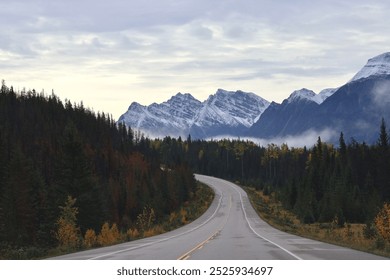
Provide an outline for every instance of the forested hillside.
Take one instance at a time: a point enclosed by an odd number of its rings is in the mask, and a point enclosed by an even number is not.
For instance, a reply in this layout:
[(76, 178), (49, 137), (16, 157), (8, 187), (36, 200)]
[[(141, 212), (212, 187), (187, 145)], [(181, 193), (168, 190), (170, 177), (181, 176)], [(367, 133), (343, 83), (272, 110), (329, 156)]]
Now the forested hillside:
[(364, 143), (358, 143), (352, 139), (347, 142), (341, 132), (338, 147), (322, 142), (319, 137), (315, 146), (308, 148), (292, 148), (285, 144), (281, 146), (271, 144), (266, 147), (262, 147), (252, 142), (235, 140), (206, 141), (200, 140), (193, 141), (190, 137), (185, 141), (173, 139), (168, 137), (161, 141), (162, 159), (169, 165), (173, 165), (177, 162), (188, 162), (195, 172), (228, 179), (232, 181), (238, 181), (242, 184), (252, 186), (267, 193), (273, 192), (286, 208), (291, 210), (305, 223), (320, 222), (331, 222), (336, 218), (341, 225), (345, 222), (354, 223), (371, 223), (383, 204), (390, 201), (390, 147), (385, 121), (378, 125), (378, 140), (375, 145), (369, 146)]
[[(3, 81), (0, 94), (0, 248), (5, 250), (30, 247), (49, 248), (57, 246), (59, 218), (65, 208), (71, 206), (77, 213), (77, 228), (82, 237), (89, 228), (98, 232), (104, 223), (116, 224), (119, 230), (125, 231), (135, 226), (138, 216), (148, 209), (153, 209), (153, 220), (158, 220), (178, 209), (188, 200), (195, 190), (195, 183), (192, 173), (184, 162), (171, 165), (170, 170), (162, 168), (159, 153), (153, 146), (149, 140), (122, 125), (117, 125), (111, 116), (101, 113), (95, 113), (80, 104), (73, 104), (69, 101), (62, 102), (54, 93), (49, 96), (37, 93), (33, 90), (17, 93)], [(75, 204), (66, 203), (75, 199)]]

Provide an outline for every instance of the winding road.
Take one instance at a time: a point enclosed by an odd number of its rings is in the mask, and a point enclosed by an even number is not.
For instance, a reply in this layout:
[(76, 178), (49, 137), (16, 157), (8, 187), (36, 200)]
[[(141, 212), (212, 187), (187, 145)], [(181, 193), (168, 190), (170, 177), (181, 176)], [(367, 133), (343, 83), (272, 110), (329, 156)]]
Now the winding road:
[(209, 209), (197, 220), (185, 226), (167, 233), (152, 237), (107, 247), (89, 250), (57, 257), (52, 259), (95, 260), (101, 260), (105, 259), (116, 260), (134, 259), (139, 260), (181, 259), (220, 260), (253, 260), (258, 259), (275, 260), (328, 259), (333, 260), (342, 259), (349, 260), (358, 259), (362, 260), (379, 259), (385, 259), (378, 256), (300, 237), (279, 231), (261, 220), (251, 205), (245, 192), (237, 185), (221, 179), (196, 174), (196, 179), (212, 187), (215, 192), (215, 198)]

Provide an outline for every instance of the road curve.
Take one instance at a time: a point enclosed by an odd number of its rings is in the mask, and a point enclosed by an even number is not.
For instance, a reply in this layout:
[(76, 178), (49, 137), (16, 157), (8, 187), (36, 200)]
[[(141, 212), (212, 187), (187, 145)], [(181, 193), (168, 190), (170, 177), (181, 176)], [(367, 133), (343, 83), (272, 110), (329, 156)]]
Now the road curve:
[(195, 259), (242, 260), (251, 259), (281, 260), (288, 259), (292, 260), (309, 259), (344, 259), (348, 260), (357, 259), (367, 260), (372, 259), (385, 259), (379, 256), (320, 242), (285, 233), (275, 229), (260, 219), (248, 200), (247, 194), (241, 188), (234, 184), (224, 180), (208, 176), (196, 175), (196, 179), (212, 187), (215, 192), (215, 198), (209, 209), (197, 220), (185, 226), (167, 233), (152, 237), (107, 247), (89, 250), (57, 257), (51, 259), (71, 259), (76, 260), (89, 259), (109, 259), (114, 260), (135, 259), (139, 260), (176, 259)]

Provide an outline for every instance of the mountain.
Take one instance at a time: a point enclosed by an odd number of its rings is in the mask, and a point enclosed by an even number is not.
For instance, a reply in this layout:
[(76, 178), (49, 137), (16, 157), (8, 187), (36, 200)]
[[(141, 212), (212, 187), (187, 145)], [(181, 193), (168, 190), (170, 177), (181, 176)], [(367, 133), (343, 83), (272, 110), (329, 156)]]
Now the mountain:
[(301, 127), (308, 115), (318, 109), (319, 105), (322, 101), (322, 96), (316, 95), (313, 91), (303, 88), (304, 89), (294, 91), (291, 95), (280, 104), (273, 102), (271, 104), (256, 123), (252, 126), (248, 132), (249, 136), (253, 136), (263, 138), (269, 138), (282, 137), (286, 135), (295, 134), (296, 130), (301, 130)]
[[(318, 132), (325, 131), (329, 134), (327, 141), (337, 143), (338, 136), (342, 131), (346, 139), (351, 138), (372, 143), (377, 139), (381, 118), (390, 121), (390, 53), (385, 53), (368, 60), (365, 66), (347, 83), (338, 89), (326, 90), (316, 96), (306, 90), (295, 92), (281, 104), (273, 104), (263, 113), (258, 122), (253, 125), (249, 131), (249, 135), (264, 138), (295, 136), (301, 135), (310, 130)], [(331, 95), (321, 103), (316, 102), (317, 97)]]
[(194, 138), (208, 138), (217, 136), (222, 134), (226, 135), (239, 136), (259, 119), (260, 116), (270, 104), (268, 101), (252, 93), (240, 91), (227, 91), (219, 88), (216, 93), (212, 95), (205, 101), (201, 102), (188, 93), (184, 94), (180, 93), (177, 94), (167, 101), (160, 104), (154, 103), (148, 106), (143, 106), (135, 102), (131, 104), (127, 112), (120, 117), (118, 122), (123, 123), (137, 130), (140, 130), (150, 136), (157, 137), (171, 136), (176, 137), (180, 136), (185, 138), (189, 133)]
[(202, 107), (199, 111), (190, 130), (191, 135), (197, 138), (208, 138), (222, 135), (239, 136), (256, 122), (267, 107), (271, 104), (266, 100), (254, 94), (241, 91), (227, 91), (219, 88), (214, 95), (210, 95), (208, 99), (204, 102)]
[(388, 75), (390, 75), (390, 52), (388, 52), (377, 56), (368, 60), (367, 64), (352, 78), (350, 82), (352, 82), (363, 78), (379, 76)]
[[(390, 75), (386, 74), (376, 74), (367, 77), (352, 81), (341, 87), (319, 107), (319, 110), (311, 114), (303, 125), (306, 127), (315, 127), (319, 130), (327, 129), (331, 129), (338, 134), (343, 132), (346, 139), (353, 138), (358, 141), (364, 141), (369, 143), (373, 143), (377, 140), (379, 132), (379, 128), (382, 118), (390, 122)], [(337, 143), (337, 138), (332, 141)]]
[(380, 123), (382, 118), (390, 122), (390, 52), (369, 59), (365, 66), (348, 82), (341, 87), (322, 90), (319, 94), (304, 88), (295, 91), (280, 104), (275, 102), (271, 103), (255, 94), (241, 91), (228, 91), (219, 89), (205, 101), (201, 102), (189, 94), (183, 94), (179, 93), (167, 101), (160, 104), (153, 103), (149, 106), (143, 106), (137, 103), (132, 103), (127, 112), (120, 117), (119, 121), (135, 129), (141, 130), (150, 136), (161, 137), (168, 135), (175, 137), (181, 136), (186, 137), (189, 133), (194, 138), (204, 139), (222, 137), (257, 137), (265, 139), (272, 139), (276, 137), (282, 139), (303, 135), (309, 132), (322, 136), (326, 135), (323, 140), (337, 143), (340, 132), (344, 132), (344, 137), (371, 143), (376, 140)]
[(134, 101), (130, 106), (127, 112), (122, 115), (117, 122), (123, 123), (134, 129), (142, 131), (153, 137), (157, 137), (169, 135), (175, 137), (188, 135), (190, 126), (191, 127), (198, 112), (202, 107), (202, 103), (196, 99), (191, 94), (185, 93), (187, 94), (178, 93), (167, 101), (160, 104), (154, 103), (149, 106), (143, 106)]

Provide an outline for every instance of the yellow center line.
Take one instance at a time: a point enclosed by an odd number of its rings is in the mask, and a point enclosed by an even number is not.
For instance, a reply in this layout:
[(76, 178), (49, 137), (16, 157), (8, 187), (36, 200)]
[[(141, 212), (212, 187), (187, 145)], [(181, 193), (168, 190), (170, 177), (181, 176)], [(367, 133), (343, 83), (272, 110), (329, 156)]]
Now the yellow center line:
[(200, 243), (190, 250), (182, 255), (176, 260), (187, 260), (193, 252), (197, 250), (197, 249), (201, 249), (204, 245), (216, 236), (225, 226), (229, 217), (232, 206), (232, 197), (230, 194), (230, 199), (229, 204), (230, 202), (228, 214), (222, 226), (217, 230), (210, 236), (205, 240)]

